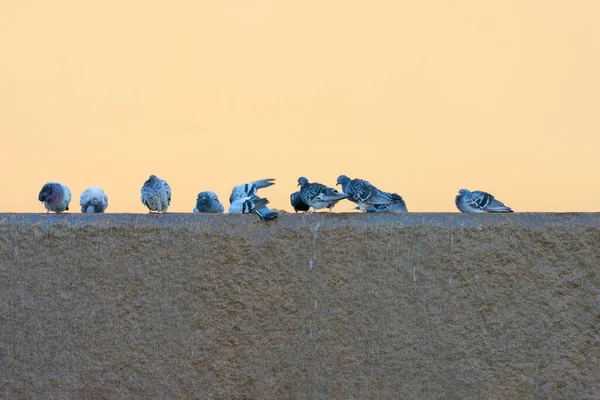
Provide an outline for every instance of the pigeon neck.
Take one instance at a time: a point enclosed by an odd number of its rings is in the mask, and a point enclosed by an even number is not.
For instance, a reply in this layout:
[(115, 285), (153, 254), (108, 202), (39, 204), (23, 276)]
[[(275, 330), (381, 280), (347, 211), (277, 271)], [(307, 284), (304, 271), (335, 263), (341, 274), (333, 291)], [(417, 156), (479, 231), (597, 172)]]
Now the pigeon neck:
[(345, 180), (341, 185), (342, 186), (342, 190), (345, 194), (346, 192), (346, 190), (348, 185), (350, 181), (349, 180)]

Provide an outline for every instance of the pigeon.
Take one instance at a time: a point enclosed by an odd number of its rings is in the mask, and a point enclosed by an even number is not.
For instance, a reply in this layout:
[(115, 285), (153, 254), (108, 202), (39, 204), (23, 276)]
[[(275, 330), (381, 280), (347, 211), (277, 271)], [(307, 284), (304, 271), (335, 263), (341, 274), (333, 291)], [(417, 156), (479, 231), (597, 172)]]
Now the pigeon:
[(228, 211), (233, 214), (248, 214), (253, 213), (257, 215), (264, 221), (268, 221), (274, 219), (278, 217), (277, 213), (272, 211), (266, 206), (269, 202), (269, 200), (265, 198), (261, 198), (255, 195), (251, 196), (234, 200), (231, 204)]
[(239, 199), (255, 196), (258, 190), (259, 189), (268, 187), (274, 184), (275, 179), (272, 178), (268, 179), (264, 179), (242, 184), (236, 185), (233, 189), (229, 199), (230, 204)]
[(97, 187), (93, 186), (87, 189), (81, 194), (80, 199), (81, 213), (103, 213), (108, 206), (108, 199), (103, 190)]
[(298, 191), (291, 194), (290, 197), (291, 204), (297, 214), (298, 210), (299, 211), (307, 212), (310, 208), (302, 199), (300, 192), (301, 191)]
[(153, 211), (160, 212), (166, 212), (170, 204), (171, 198), (171, 189), (167, 182), (153, 175), (151, 175), (141, 188), (141, 201), (149, 210), (151, 214)]
[(224, 207), (219, 201), (218, 197), (215, 192), (209, 191), (199, 192), (197, 200), (196, 206), (193, 211), (195, 213), (224, 213)]
[[(406, 205), (403, 199), (398, 195), (394, 193), (393, 196), (396, 196), (401, 199), (391, 204), (381, 204), (373, 205), (367, 208), (365, 212), (382, 212), (401, 213), (408, 212)], [(358, 205), (357, 209), (361, 209)]]
[(375, 205), (383, 205), (403, 202), (402, 198), (399, 195), (383, 192), (365, 180), (359, 179), (351, 179), (345, 175), (340, 175), (337, 179), (336, 185), (342, 185), (343, 192), (347, 194), (349, 200), (357, 204), (358, 204), (360, 210), (364, 212), (368, 207)]
[(48, 214), (51, 210), (56, 213), (60, 213), (69, 210), (69, 204), (71, 200), (71, 192), (67, 186), (57, 182), (47, 182), (42, 188), (38, 197), (38, 201), (43, 202)]
[(506, 206), (501, 202), (495, 199), (494, 196), (486, 192), (480, 191), (474, 191), (472, 192), (466, 189), (460, 189), (458, 195), (456, 196), (455, 203), (459, 210), (464, 213), (484, 213), (488, 212), (493, 213), (508, 213), (513, 212), (511, 208)]
[(313, 211), (308, 213), (313, 213), (318, 209), (325, 208), (329, 208), (330, 212), (335, 205), (341, 200), (349, 196), (346, 194), (340, 193), (336, 190), (328, 187), (319, 183), (310, 183), (306, 177), (300, 177), (297, 184), (301, 187), (300, 194), (302, 201), (308, 206), (313, 208)]

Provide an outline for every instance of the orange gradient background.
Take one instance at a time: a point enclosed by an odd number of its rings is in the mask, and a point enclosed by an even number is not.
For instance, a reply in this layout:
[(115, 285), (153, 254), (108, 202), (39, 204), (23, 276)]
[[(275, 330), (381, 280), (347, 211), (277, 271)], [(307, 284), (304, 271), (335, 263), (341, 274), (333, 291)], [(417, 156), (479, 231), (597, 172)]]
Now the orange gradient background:
[[(148, 212), (140, 201), (140, 188), (151, 173), (168, 181), (174, 191), (170, 212), (192, 212), (198, 191), (215, 190), (227, 208), (232, 185), (262, 178), (277, 178), (277, 185), (259, 192), (276, 208), (290, 210), (289, 194), (297, 189), (298, 176), (333, 186), (339, 173), (367, 179), (382, 189), (403, 195), (410, 211), (456, 211), (453, 199), (460, 188), (487, 190), (517, 211), (600, 211), (600, 1), (532, 0), (314, 1), (58, 1), (4, 1), (0, 6), (0, 130), (2, 137), (0, 212), (46, 212), (36, 198), (45, 181), (59, 181), (70, 187), (73, 197), (71, 212), (79, 212), (79, 194), (92, 184), (103, 188), (109, 197), (109, 212)], [(352, 204), (343, 201), (335, 211), (351, 211)]]

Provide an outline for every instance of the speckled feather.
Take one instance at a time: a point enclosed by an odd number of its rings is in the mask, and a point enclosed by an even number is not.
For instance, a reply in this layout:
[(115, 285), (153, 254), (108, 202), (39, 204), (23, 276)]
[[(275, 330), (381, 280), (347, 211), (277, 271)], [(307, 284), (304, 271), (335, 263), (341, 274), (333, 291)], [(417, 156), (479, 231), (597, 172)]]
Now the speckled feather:
[(347, 194), (349, 200), (359, 205), (359, 210), (365, 210), (371, 206), (376, 205), (381, 205), (398, 203), (403, 202), (402, 198), (396, 194), (381, 191), (376, 187), (367, 181), (360, 179), (351, 179), (345, 175), (340, 175), (337, 180), (337, 184), (342, 186), (343, 192)]
[(299, 186), (301, 186), (300, 195), (303, 202), (315, 210), (325, 208), (332, 208), (341, 200), (349, 196), (346, 194), (340, 193), (336, 190), (319, 183), (309, 183), (307, 178), (303, 177), (298, 179)]
[(466, 189), (461, 189), (455, 200), (455, 204), (460, 211), (466, 213), (480, 213), (491, 212), (504, 213), (513, 212), (511, 208), (506, 206), (501, 202), (495, 199), (493, 195), (483, 191), (475, 191), (471, 192)]
[(171, 200), (171, 189), (167, 182), (153, 175), (151, 175), (141, 188), (141, 201), (150, 211), (165, 212), (167, 211)]

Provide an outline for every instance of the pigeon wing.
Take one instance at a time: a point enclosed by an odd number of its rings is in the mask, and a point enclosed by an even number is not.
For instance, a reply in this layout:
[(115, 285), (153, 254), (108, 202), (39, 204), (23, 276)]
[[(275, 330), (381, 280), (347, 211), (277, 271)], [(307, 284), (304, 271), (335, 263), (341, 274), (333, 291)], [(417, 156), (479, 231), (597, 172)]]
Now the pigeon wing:
[(269, 178), (267, 179), (263, 179), (252, 182), (251, 184), (254, 188), (255, 193), (257, 189), (265, 188), (271, 186), (275, 184), (276, 183), (272, 182), (276, 180), (273, 178)]
[(502, 213), (509, 212), (513, 212), (513, 210), (509, 207), (505, 205), (501, 202), (495, 199), (493, 199), (491, 203), (487, 206), (486, 210), (489, 212), (498, 212)]
[(65, 205), (65, 210), (69, 210), (69, 208), (68, 206), (72, 198), (70, 189), (65, 185), (61, 184), (60, 184), (63, 190), (63, 202)]
[(164, 190), (166, 191), (167, 199), (167, 204), (169, 207), (171, 200), (171, 189), (169, 185), (166, 181), (162, 180)]
[(302, 200), (307, 204), (309, 204), (314, 201), (318, 199), (318, 197), (323, 191), (323, 190), (327, 188), (323, 185), (318, 183), (311, 183), (306, 185), (302, 188), (300, 192)]
[(360, 179), (354, 179), (350, 184), (348, 188), (348, 193), (350, 196), (349, 198), (353, 201), (358, 203), (379, 204), (388, 204), (392, 202), (382, 197), (377, 197), (380, 193), (379, 189), (378, 189), (367, 181)]
[(269, 178), (267, 179), (263, 179), (252, 182), (236, 185), (233, 189), (229, 199), (230, 203), (231, 203), (238, 199), (255, 196), (258, 190), (259, 189), (268, 187), (274, 184), (274, 178)]
[(486, 192), (480, 191), (474, 191), (467, 195), (466, 196), (466, 203), (471, 207), (476, 209), (485, 210), (490, 203), (494, 201), (494, 196)]

